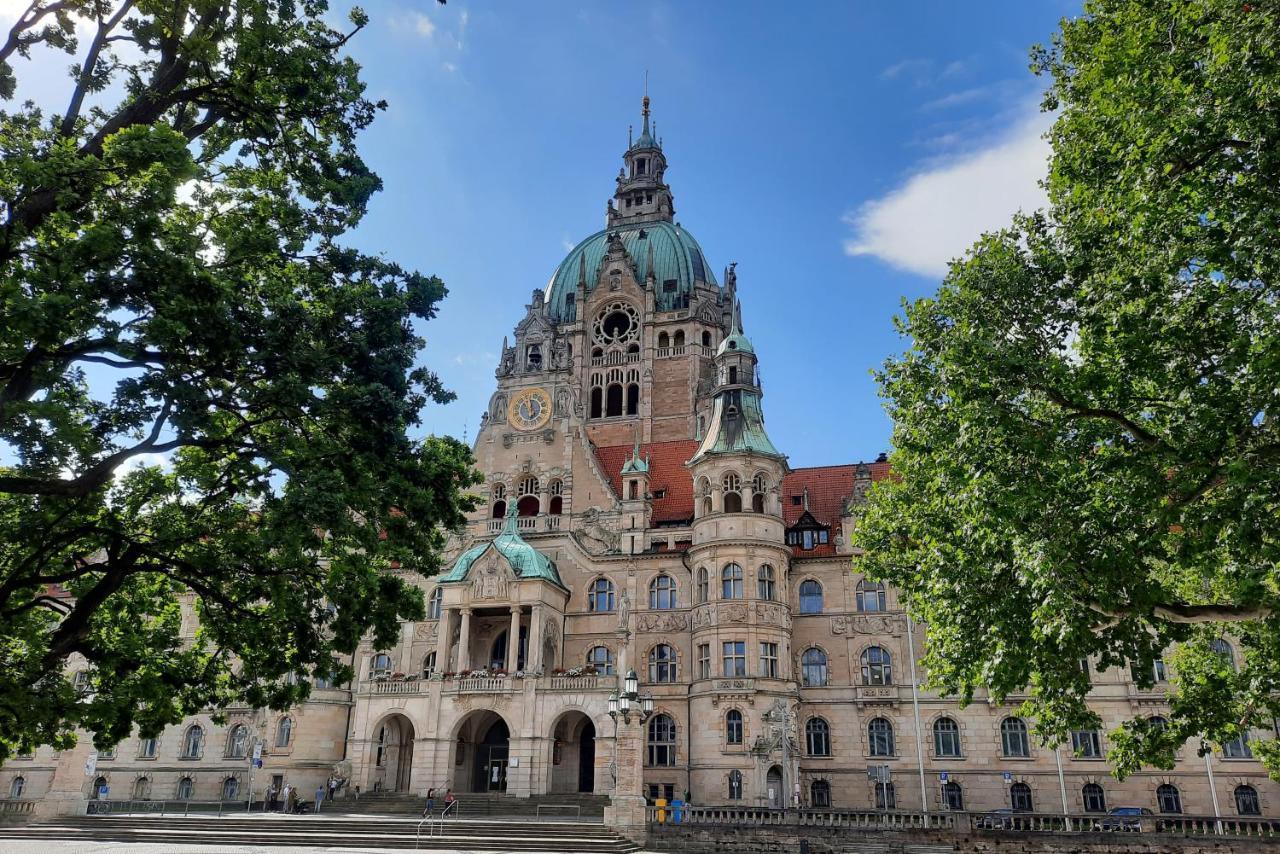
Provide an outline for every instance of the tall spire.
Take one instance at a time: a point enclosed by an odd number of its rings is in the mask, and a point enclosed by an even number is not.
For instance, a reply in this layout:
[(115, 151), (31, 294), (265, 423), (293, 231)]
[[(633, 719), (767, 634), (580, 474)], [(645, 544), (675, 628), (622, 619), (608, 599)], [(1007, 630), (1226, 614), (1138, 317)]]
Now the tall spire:
[(650, 136), (650, 101), (648, 93), (648, 72), (646, 68), (645, 77), (644, 94), (642, 100), (643, 132), (644, 136)]
[(619, 175), (612, 209), (608, 211), (607, 224), (609, 228), (653, 221), (674, 222), (674, 203), (670, 188), (665, 182), (666, 158), (654, 134), (656, 124), (652, 121), (651, 102), (648, 92), (648, 76), (646, 71), (644, 94), (642, 98), (642, 123), (640, 136), (633, 138), (629, 132), (628, 148), (624, 155), (624, 168)]

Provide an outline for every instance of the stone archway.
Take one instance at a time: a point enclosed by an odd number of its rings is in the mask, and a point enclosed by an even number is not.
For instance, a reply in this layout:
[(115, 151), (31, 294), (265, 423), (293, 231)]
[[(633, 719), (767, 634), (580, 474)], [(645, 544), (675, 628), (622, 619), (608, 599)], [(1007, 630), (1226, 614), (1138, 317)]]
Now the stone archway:
[(453, 788), (465, 792), (505, 792), (507, 787), (507, 774), (510, 745), (510, 730), (505, 720), (496, 712), (489, 710), (478, 710), (465, 716), (456, 731), (453, 748)]
[(373, 791), (386, 791), (405, 792), (410, 791), (414, 745), (414, 726), (406, 715), (399, 713), (392, 713), (381, 719), (373, 728), (370, 746), (371, 755), (369, 789)]
[(766, 777), (766, 791), (767, 807), (775, 809), (781, 809), (785, 802), (786, 794), (783, 790), (783, 778), (781, 766), (774, 765), (768, 771)]
[(592, 793), (595, 789), (596, 732), (594, 722), (585, 713), (578, 711), (569, 711), (560, 716), (552, 728), (553, 747), (549, 791), (555, 793)]

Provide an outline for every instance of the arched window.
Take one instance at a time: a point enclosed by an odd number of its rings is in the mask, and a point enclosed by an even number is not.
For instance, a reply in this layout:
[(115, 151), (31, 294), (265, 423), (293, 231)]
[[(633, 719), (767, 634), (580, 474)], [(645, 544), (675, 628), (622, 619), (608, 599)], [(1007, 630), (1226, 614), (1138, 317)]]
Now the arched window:
[(701, 338), (702, 342), (702, 346), (708, 348), (712, 346), (712, 337), (710, 331), (703, 331)]
[(276, 732), (275, 745), (278, 748), (288, 747), (291, 741), (293, 726), (293, 722), (291, 718), (287, 716), (281, 718), (278, 723)]
[(727, 513), (738, 513), (742, 511), (741, 481), (738, 475), (732, 471), (724, 475), (722, 482), (723, 502), (723, 510)]
[(1106, 813), (1106, 802), (1104, 790), (1100, 785), (1093, 783), (1087, 783), (1082, 788), (1082, 796), (1084, 811), (1091, 813)]
[(249, 727), (243, 724), (232, 726), (228, 736), (226, 755), (229, 758), (242, 759), (247, 757), (249, 736)]
[(150, 779), (144, 776), (136, 779), (133, 786), (132, 795), (134, 799), (142, 800), (149, 799), (150, 795)]
[(177, 798), (181, 800), (188, 800), (192, 798), (194, 793), (194, 786), (192, 778), (184, 776), (178, 782), (176, 794)]
[(391, 671), (391, 659), (389, 655), (385, 653), (379, 653), (374, 655), (371, 661), (371, 675), (376, 676), (389, 675)]
[(831, 755), (831, 748), (830, 731), (828, 723), (824, 718), (814, 717), (807, 721), (805, 727), (806, 749), (809, 756), (826, 757)]
[(802, 683), (804, 687), (817, 687), (826, 686), (828, 679), (828, 659), (825, 652), (815, 647), (811, 647), (802, 654)]
[(660, 574), (651, 581), (649, 587), (649, 608), (657, 610), (673, 609), (678, 607), (677, 600), (676, 584), (673, 578), (665, 574)]
[(599, 577), (590, 585), (588, 592), (588, 602), (589, 610), (593, 612), (610, 612), (615, 610), (615, 593), (613, 584), (607, 578)]
[(183, 743), (182, 758), (191, 759), (196, 759), (202, 756), (204, 735), (203, 729), (198, 725), (192, 725), (186, 731)]
[(539, 498), (535, 495), (525, 495), (517, 501), (517, 515), (521, 517), (533, 517), (538, 515), (540, 508), (540, 503)]
[(742, 568), (733, 562), (725, 566), (722, 571), (722, 594), (721, 598), (726, 600), (743, 599), (745, 594)]
[(491, 495), (492, 505), (492, 517), (496, 519), (504, 518), (506, 514), (506, 493), (504, 484), (498, 483), (493, 486)]
[(551, 481), (548, 488), (548, 492), (550, 496), (548, 511), (549, 515), (561, 515), (563, 511), (563, 481), (556, 479)]
[(1157, 787), (1156, 793), (1159, 812), (1166, 814), (1182, 814), (1182, 807), (1179, 789), (1171, 784), (1163, 784)]
[(434, 675), (437, 669), (437, 654), (435, 650), (427, 653), (424, 658), (422, 672), (422, 678), (427, 679)]
[(858, 582), (856, 589), (856, 604), (858, 612), (870, 612), (885, 611), (887, 608), (885, 587), (883, 583), (870, 581), (863, 579)]
[(608, 386), (606, 393), (606, 417), (622, 416), (623, 412), (623, 407), (624, 389), (622, 385), (614, 383)]
[(1211, 650), (1221, 656), (1228, 664), (1232, 670), (1236, 669), (1233, 646), (1223, 638), (1219, 638), (1212, 641), (1210, 646)]
[(611, 652), (607, 646), (599, 645), (591, 648), (588, 652), (586, 662), (588, 666), (594, 667), (599, 675), (611, 676), (615, 675), (614, 660)]
[(440, 619), (442, 613), (443, 597), (443, 588), (437, 586), (432, 592), (428, 600), (427, 612), (426, 617), (431, 620)]
[(744, 731), (744, 723), (742, 713), (736, 709), (732, 709), (727, 712), (725, 717), (726, 737), (726, 743), (730, 745), (740, 745), (743, 743)]
[(762, 564), (758, 570), (758, 597), (762, 600), (771, 601), (776, 599), (776, 575), (773, 567), (768, 564)]
[(1234, 795), (1237, 813), (1243, 816), (1256, 816), (1261, 814), (1259, 797), (1256, 789), (1249, 785), (1241, 785), (1236, 787)]
[(678, 348), (684, 346), (685, 342), (685, 332), (682, 330), (678, 330), (674, 333), (673, 342), (673, 346)]
[(1001, 724), (1001, 734), (1003, 755), (1007, 757), (1029, 757), (1029, 746), (1028, 731), (1024, 721), (1016, 717), (1004, 718)]
[(676, 728), (673, 718), (666, 714), (657, 714), (648, 721), (647, 758), (647, 766), (674, 766), (676, 762)]
[(590, 404), (590, 418), (598, 418), (602, 417), (602, 389), (598, 386), (591, 389)]
[(877, 782), (875, 785), (875, 808), (879, 810), (891, 810), (896, 809), (896, 791), (893, 782)]
[(708, 601), (709, 597), (709, 573), (706, 567), (700, 567), (697, 572), (697, 580), (696, 584), (697, 590), (696, 596), (699, 603), (704, 603)]
[(1160, 716), (1153, 716), (1147, 719), (1147, 722), (1150, 728), (1155, 732), (1159, 733), (1165, 731), (1168, 727), (1168, 720)]
[(894, 735), (892, 724), (885, 718), (878, 717), (871, 720), (868, 725), (870, 755), (880, 757), (886, 757), (895, 755)]
[(765, 512), (765, 499), (767, 492), (767, 480), (765, 474), (762, 472), (755, 475), (752, 482), (752, 512), (761, 513)]
[(959, 726), (953, 718), (943, 717), (934, 722), (933, 728), (935, 755), (939, 757), (961, 757), (961, 744)]
[(674, 648), (666, 644), (658, 644), (652, 648), (649, 654), (649, 677), (651, 683), (668, 683), (677, 681), (677, 666)]
[(626, 414), (630, 415), (634, 415), (638, 414), (638, 410), (640, 393), (640, 388), (638, 384), (629, 384), (627, 387), (627, 393)]
[(817, 580), (807, 579), (800, 584), (799, 591), (800, 614), (820, 614), (823, 610), (823, 587)]
[(961, 786), (956, 781), (949, 781), (942, 786), (943, 801), (945, 809), (956, 811), (961, 811), (964, 809), (963, 802), (963, 795)]
[(732, 770), (728, 776), (728, 799), (733, 800), (739, 800), (743, 798), (742, 781), (742, 776), (741, 772), (737, 770)]
[(665, 349), (670, 346), (668, 333), (664, 331), (659, 333), (657, 343), (658, 348)]
[(1033, 801), (1031, 788), (1028, 784), (1021, 782), (1016, 782), (1011, 785), (1010, 790), (1010, 801), (1012, 809), (1019, 812), (1033, 812)]
[(224, 779), (222, 790), (222, 800), (227, 801), (232, 801), (237, 800), (239, 792), (239, 780), (232, 776)]
[(888, 652), (880, 646), (873, 646), (865, 649), (861, 656), (861, 672), (863, 685), (893, 685), (891, 658)]
[(25, 789), (25, 778), (22, 776), (17, 776), (11, 781), (9, 793), (9, 797), (15, 799), (21, 798)]
[(811, 807), (819, 809), (831, 808), (831, 788), (829, 782), (825, 780), (814, 780), (810, 786), (810, 803)]
[(158, 748), (158, 738), (140, 738), (138, 758), (143, 759), (151, 759), (156, 757)]
[(93, 798), (99, 798), (104, 797), (102, 791), (104, 788), (108, 788), (108, 782), (106, 776), (97, 776), (93, 783)]

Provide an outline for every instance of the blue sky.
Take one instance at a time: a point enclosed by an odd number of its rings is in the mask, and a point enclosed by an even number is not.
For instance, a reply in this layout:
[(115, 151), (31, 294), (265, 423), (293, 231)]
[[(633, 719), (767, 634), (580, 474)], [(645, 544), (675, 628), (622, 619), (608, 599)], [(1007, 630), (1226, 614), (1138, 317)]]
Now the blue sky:
[(1028, 47), (1049, 38), (1061, 16), (1076, 13), (1079, 3), (1027, 0), (1019, 2), (937, 3), (474, 3), (452, 0), (447, 4), (371, 2), (372, 29), (353, 44), (373, 96), (388, 99), (391, 108), (364, 137), (363, 151), (387, 184), (356, 237), (358, 244), (444, 278), (451, 291), (438, 320), (426, 325), (427, 361), (460, 396), (456, 403), (424, 413), (428, 430), (473, 436), (495, 383), (493, 373), (501, 343), (570, 247), (600, 227), (631, 123), (637, 124), (645, 70), (680, 222), (696, 236), (716, 271), (736, 260), (745, 325), (760, 355), (769, 433), (797, 467), (869, 459), (889, 446), (890, 427), (869, 372), (905, 346), (890, 322), (902, 300), (935, 291), (947, 259), (963, 251), (983, 229), (1000, 226), (1016, 208), (1038, 205), (1045, 153), (1037, 98), (1044, 84), (1028, 72)]
[[(421, 327), (429, 345), (422, 358), (459, 394), (457, 402), (424, 412), (425, 431), (472, 437), (495, 384), (493, 373), (502, 341), (571, 246), (601, 227), (631, 123), (637, 124), (646, 69), (658, 133), (663, 139), (679, 222), (696, 236), (716, 271), (736, 260), (745, 326), (759, 353), (770, 435), (796, 467), (870, 459), (889, 446), (890, 426), (869, 373), (905, 345), (892, 328), (901, 300), (934, 292), (950, 257), (960, 254), (983, 230), (1004, 225), (1014, 209), (1038, 206), (1047, 149), (1039, 138), (1048, 123), (1037, 108), (1042, 82), (1027, 71), (1029, 45), (1048, 40), (1061, 16), (1078, 12), (1079, 0), (885, 3), (879, 2), (482, 2), (418, 0), (365, 0), (373, 24), (350, 44), (373, 96), (391, 104), (362, 138), (362, 152), (386, 183), (352, 242), (445, 280), (451, 291), (437, 319)], [(67, 91), (50, 73), (67, 67), (65, 56), (18, 66), (21, 97)], [(14, 15), (19, 0), (0, 0), (0, 24)], [(335, 18), (351, 5), (335, 1)]]

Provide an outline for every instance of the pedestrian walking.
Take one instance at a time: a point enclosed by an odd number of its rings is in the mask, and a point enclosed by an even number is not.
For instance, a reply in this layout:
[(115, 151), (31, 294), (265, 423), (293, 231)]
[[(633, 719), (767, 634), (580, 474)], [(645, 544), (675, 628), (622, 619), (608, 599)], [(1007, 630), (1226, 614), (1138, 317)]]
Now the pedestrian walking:
[(451, 790), (452, 789), (446, 789), (444, 800), (444, 808), (443, 812), (447, 812), (450, 807), (455, 803), (455, 798)]
[(291, 784), (286, 784), (284, 791), (284, 805), (286, 814), (293, 814), (295, 810), (296, 798), (296, 788)]
[(315, 812), (319, 813), (323, 801), (325, 796), (325, 790), (323, 786), (318, 786), (315, 792)]
[(429, 816), (434, 810), (434, 800), (435, 792), (434, 788), (429, 788), (427, 794), (426, 805), (422, 813), (423, 817)]

